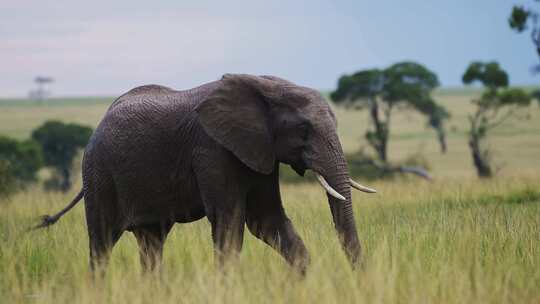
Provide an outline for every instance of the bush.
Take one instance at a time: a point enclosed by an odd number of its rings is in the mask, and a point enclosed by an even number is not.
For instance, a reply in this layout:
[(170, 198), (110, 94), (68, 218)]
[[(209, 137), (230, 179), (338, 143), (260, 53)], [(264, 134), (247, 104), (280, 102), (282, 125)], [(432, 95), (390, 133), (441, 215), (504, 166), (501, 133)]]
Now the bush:
[(0, 194), (7, 195), (28, 184), (37, 180), (37, 173), (43, 164), (42, 152), (40, 146), (35, 142), (31, 140), (19, 141), (6, 137), (0, 136)]
[(57, 121), (47, 121), (40, 127), (33, 131), (32, 138), (40, 144), (43, 152), (45, 165), (55, 168), (56, 176), (46, 183), (46, 188), (50, 190), (55, 188), (62, 191), (68, 191), (71, 187), (71, 172), (73, 161), (79, 149), (85, 147), (92, 133), (92, 129), (88, 127), (72, 123), (67, 124)]
[(14, 191), (14, 178), (12, 174), (10, 173), (9, 168), (9, 164), (8, 162), (4, 160), (0, 160), (0, 198), (1, 198), (8, 195)]

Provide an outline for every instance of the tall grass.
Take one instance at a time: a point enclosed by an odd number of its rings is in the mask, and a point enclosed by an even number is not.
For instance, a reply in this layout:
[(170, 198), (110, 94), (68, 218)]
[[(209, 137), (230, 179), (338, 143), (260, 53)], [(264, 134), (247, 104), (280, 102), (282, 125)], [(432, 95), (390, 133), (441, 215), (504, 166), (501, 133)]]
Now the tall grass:
[(136, 241), (130, 233), (126, 233), (115, 247), (105, 280), (93, 283), (88, 272), (88, 247), (83, 208), (79, 206), (48, 230), (26, 232), (37, 216), (57, 210), (69, 201), (71, 195), (49, 194), (37, 189), (20, 194), (0, 204), (0, 302), (77, 303), (320, 303), (540, 303), (540, 176), (532, 175), (512, 179), (502, 178), (486, 182), (473, 179), (427, 183), (414, 180), (375, 183), (380, 193), (375, 195), (354, 193), (355, 213), (363, 246), (363, 263), (360, 269), (352, 271), (339, 245), (323, 192), (316, 184), (284, 185), (282, 190), (286, 209), (311, 254), (312, 263), (305, 278), (298, 277), (275, 252), (246, 232), (243, 251), (238, 262), (225, 274), (215, 271), (209, 225), (205, 219), (192, 224), (176, 225), (166, 243), (163, 271), (160, 275), (141, 276)]
[[(54, 212), (65, 206), (75, 194), (64, 195), (44, 192), (36, 187), (0, 202), (0, 303), (310, 303), (540, 303), (540, 181), (538, 156), (540, 149), (540, 107), (536, 104), (529, 109), (523, 119), (508, 121), (492, 134), (490, 140), (500, 171), (498, 178), (488, 181), (476, 180), (467, 145), (467, 116), (471, 111), (470, 99), (478, 92), (441, 92), (434, 97), (451, 111), (452, 119), (448, 124), (449, 154), (441, 155), (433, 130), (426, 128), (425, 118), (406, 110), (394, 116), (389, 152), (391, 161), (400, 161), (415, 153), (423, 155), (429, 162), (436, 182), (430, 183), (411, 178), (376, 182), (373, 186), (380, 191), (375, 196), (354, 192), (355, 215), (363, 248), (363, 263), (360, 269), (352, 271), (339, 245), (324, 194), (316, 184), (285, 184), (282, 189), (286, 211), (311, 252), (312, 263), (305, 278), (299, 278), (276, 253), (246, 231), (244, 247), (239, 261), (224, 275), (214, 269), (210, 227), (205, 219), (192, 224), (176, 225), (166, 242), (163, 272), (158, 275), (142, 276), (139, 263), (136, 240), (127, 232), (115, 247), (105, 280), (93, 283), (88, 272), (88, 241), (82, 203), (48, 230), (27, 232), (40, 215)], [(106, 99), (65, 100), (36, 104), (22, 100), (0, 102), (0, 134), (26, 139), (32, 130), (46, 120), (54, 119), (96, 126), (108, 107)], [(340, 138), (346, 152), (352, 154), (366, 144), (363, 134), (368, 126), (367, 113), (337, 108)]]

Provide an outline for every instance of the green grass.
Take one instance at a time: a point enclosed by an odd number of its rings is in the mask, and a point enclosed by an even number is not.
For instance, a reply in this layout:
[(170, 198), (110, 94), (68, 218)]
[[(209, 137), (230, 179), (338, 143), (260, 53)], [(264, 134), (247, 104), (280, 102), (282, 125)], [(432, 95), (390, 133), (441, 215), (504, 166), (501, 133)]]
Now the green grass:
[[(419, 153), (429, 162), (435, 181), (430, 183), (414, 178), (403, 178), (365, 183), (379, 190), (379, 194), (371, 195), (354, 192), (353, 199), (357, 224), (363, 247), (363, 268), (352, 271), (339, 245), (323, 191), (314, 183), (283, 184), (282, 191), (286, 211), (311, 252), (312, 264), (305, 279), (298, 278), (278, 255), (246, 231), (244, 247), (239, 260), (226, 275), (215, 271), (209, 225), (205, 219), (192, 224), (176, 225), (165, 246), (164, 272), (158, 276), (144, 276), (140, 274), (136, 241), (130, 233), (125, 233), (115, 248), (105, 281), (93, 283), (88, 272), (88, 241), (82, 203), (48, 230), (27, 232), (40, 215), (53, 213), (66, 205), (75, 194), (45, 193), (37, 186), (0, 202), (0, 303), (276, 303), (540, 303), (540, 297), (540, 123), (540, 109), (536, 103), (527, 112), (526, 118), (510, 121), (494, 132), (489, 141), (500, 169), (497, 177), (489, 181), (478, 180), (475, 176), (466, 142), (467, 116), (472, 110), (469, 101), (476, 91), (439, 91), (434, 97), (451, 111), (452, 119), (449, 124), (449, 153), (441, 155), (433, 130), (426, 128), (425, 118), (410, 112), (395, 113), (391, 128), (390, 159), (397, 162)], [(0, 134), (22, 138), (28, 137), (32, 129), (50, 118), (96, 126), (113, 98), (55, 99), (38, 105), (24, 100), (0, 100)], [(340, 137), (346, 153), (353, 155), (366, 144), (363, 134), (368, 126), (367, 113), (337, 108)]]

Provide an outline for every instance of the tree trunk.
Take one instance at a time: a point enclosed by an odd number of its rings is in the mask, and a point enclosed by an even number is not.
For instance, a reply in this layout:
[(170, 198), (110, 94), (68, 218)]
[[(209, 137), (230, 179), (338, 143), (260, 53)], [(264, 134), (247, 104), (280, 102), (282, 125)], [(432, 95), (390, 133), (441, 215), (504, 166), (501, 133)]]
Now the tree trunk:
[(60, 190), (65, 193), (69, 191), (71, 187), (71, 177), (70, 170), (67, 168), (62, 168), (60, 174), (61, 172), (61, 179)]
[(371, 98), (370, 114), (373, 124), (375, 128), (374, 138), (370, 140), (370, 143), (376, 151), (378, 157), (382, 162), (387, 163), (387, 150), (388, 132), (387, 123), (381, 121), (379, 117), (379, 113), (378, 104), (375, 98)]
[(447, 152), (447, 148), (446, 135), (442, 127), (438, 127), (440, 128), (436, 128), (436, 130), (442, 153), (444, 154)]
[(480, 139), (475, 133), (472, 129), (469, 141), (469, 147), (470, 147), (474, 165), (477, 171), (478, 176), (481, 178), (488, 178), (492, 177), (492, 171), (489, 162), (485, 157), (480, 148), (479, 143)]

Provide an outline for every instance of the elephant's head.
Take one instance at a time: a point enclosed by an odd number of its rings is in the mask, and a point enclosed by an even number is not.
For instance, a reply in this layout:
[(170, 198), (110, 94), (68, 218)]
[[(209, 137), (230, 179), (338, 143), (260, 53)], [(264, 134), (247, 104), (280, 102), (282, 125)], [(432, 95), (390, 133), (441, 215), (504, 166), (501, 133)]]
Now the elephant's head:
[(221, 79), (219, 87), (206, 98), (197, 109), (200, 121), (207, 133), (219, 143), (229, 150), (251, 169), (262, 174), (270, 174), (276, 167), (276, 162), (288, 163), (299, 174), (303, 176), (306, 169), (314, 170), (320, 183), (326, 190), (334, 222), (344, 249), (351, 262), (355, 264), (360, 258), (360, 247), (351, 204), (351, 186), (366, 192), (375, 191), (353, 182), (349, 177), (347, 163), (338, 138), (336, 118), (329, 105), (318, 91), (300, 86), (279, 78), (270, 76), (235, 75), (227, 74)]

